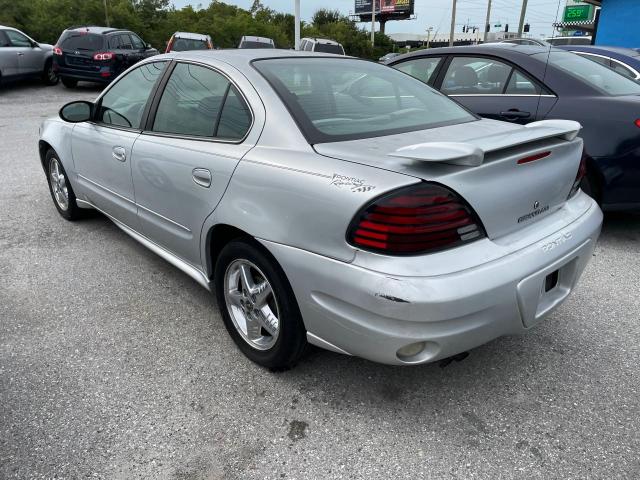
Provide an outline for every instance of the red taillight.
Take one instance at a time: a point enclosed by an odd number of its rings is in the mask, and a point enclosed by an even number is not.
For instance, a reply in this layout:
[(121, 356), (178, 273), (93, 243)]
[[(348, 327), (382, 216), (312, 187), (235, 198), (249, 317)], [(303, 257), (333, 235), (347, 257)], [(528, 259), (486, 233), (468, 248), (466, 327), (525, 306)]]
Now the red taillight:
[(569, 199), (576, 194), (584, 177), (586, 176), (587, 170), (587, 155), (585, 151), (583, 151), (577, 174), (568, 197)]
[(460, 196), (443, 186), (429, 183), (421, 183), (394, 191), (379, 198), (359, 212), (354, 218), (347, 234), (347, 239), (350, 244), (367, 250), (394, 255), (407, 255), (427, 253), (446, 249), (484, 237), (485, 233), (481, 223), (471, 208)]
[(57, 46), (54, 46), (53, 50), (53, 54), (56, 55), (60, 56), (63, 55), (62, 49)]
[(174, 38), (173, 40), (173, 36), (169, 42), (168, 41), (167, 47), (165, 53), (170, 53), (173, 46)]
[(640, 128), (640, 119), (636, 119), (635, 122), (634, 122), (637, 127)]
[(93, 59), (97, 61), (105, 61), (112, 60), (114, 57), (114, 53), (110, 52), (100, 52), (93, 55)]

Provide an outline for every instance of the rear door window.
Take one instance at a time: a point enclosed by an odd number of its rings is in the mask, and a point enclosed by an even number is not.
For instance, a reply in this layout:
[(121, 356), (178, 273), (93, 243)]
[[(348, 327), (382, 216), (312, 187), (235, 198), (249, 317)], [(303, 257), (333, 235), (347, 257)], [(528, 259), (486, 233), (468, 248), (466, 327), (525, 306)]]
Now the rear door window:
[(505, 93), (509, 95), (541, 95), (541, 90), (540, 86), (519, 72), (514, 70), (509, 81)]
[(250, 114), (244, 101), (225, 76), (209, 68), (180, 62), (172, 73), (159, 102), (152, 129), (154, 132), (214, 138), (240, 139), (244, 136), (250, 125)]
[(434, 80), (433, 75), (442, 61), (442, 57), (423, 57), (409, 60), (398, 64), (392, 65), (395, 68), (411, 76), (428, 84), (432, 84), (433, 80)]
[(0, 48), (3, 47), (7, 47), (11, 46), (10, 43), (9, 39), (6, 35), (5, 31), (1, 30), (0, 31)]
[(135, 34), (134, 35), (133, 33), (129, 35), (131, 39), (132, 43), (134, 49), (139, 50), (143, 50), (146, 46), (142, 39)]
[(445, 75), (441, 89), (442, 92), (448, 95), (489, 95), (502, 94), (513, 68), (495, 59), (476, 57), (455, 57), (451, 62)]

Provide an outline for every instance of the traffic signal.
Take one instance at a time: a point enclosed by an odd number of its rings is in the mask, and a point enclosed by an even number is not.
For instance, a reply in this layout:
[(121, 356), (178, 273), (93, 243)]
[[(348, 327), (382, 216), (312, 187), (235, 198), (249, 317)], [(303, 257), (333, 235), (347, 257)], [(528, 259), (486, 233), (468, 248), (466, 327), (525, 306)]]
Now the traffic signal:
[(463, 26), (462, 31), (464, 33), (466, 33), (467, 32), (466, 27), (467, 26)]
[(505, 30), (503, 31), (508, 32), (509, 30), (509, 26), (507, 23), (505, 26)]
[(485, 30), (486, 32), (490, 32), (490, 24), (487, 23), (486, 26)]
[(528, 23), (524, 25), (524, 29), (522, 30), (526, 33), (529, 33), (530, 31), (530, 23), (529, 25)]

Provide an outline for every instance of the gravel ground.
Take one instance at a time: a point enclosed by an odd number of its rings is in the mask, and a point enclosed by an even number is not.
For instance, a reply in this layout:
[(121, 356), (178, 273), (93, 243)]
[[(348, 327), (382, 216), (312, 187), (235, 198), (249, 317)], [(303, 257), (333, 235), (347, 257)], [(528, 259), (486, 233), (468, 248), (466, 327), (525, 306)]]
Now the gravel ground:
[(72, 99), (96, 97), (98, 90), (86, 87), (75, 91), (31, 84), (0, 89), (0, 445), (0, 478), (109, 478), (242, 479), (541, 478), (640, 478), (640, 215), (608, 215), (596, 253), (573, 296), (553, 315), (527, 336), (501, 338), (471, 352), (467, 359), (442, 368), (439, 364), (407, 368), (388, 367), (315, 349), (293, 371), (272, 374), (254, 365), (239, 353), (226, 333), (212, 296), (195, 282), (135, 242), (102, 216), (72, 224), (60, 218), (53, 205), (37, 155), (38, 124)]

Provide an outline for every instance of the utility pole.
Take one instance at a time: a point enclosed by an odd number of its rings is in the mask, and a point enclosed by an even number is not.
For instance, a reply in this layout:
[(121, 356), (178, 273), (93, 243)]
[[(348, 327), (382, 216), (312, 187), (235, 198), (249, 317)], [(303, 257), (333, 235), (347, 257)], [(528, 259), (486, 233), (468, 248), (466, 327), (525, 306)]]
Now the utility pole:
[(518, 30), (518, 36), (522, 38), (525, 18), (528, 0), (523, 0), (521, 12), (519, 25)]
[(107, 6), (107, 0), (105, 0), (103, 1), (104, 5), (105, 16), (106, 26), (108, 27), (110, 26), (109, 21)]
[(300, 0), (295, 0), (294, 3), (295, 28), (294, 26), (295, 31), (294, 36), (294, 46), (295, 50), (299, 50), (300, 44)]
[(487, 14), (486, 15), (485, 30), (484, 35), (483, 42), (486, 43), (488, 39), (488, 35), (490, 28), (490, 17), (492, 0), (488, 0)]
[(455, 23), (456, 11), (456, 6), (457, 0), (452, 0), (452, 13), (451, 22), (450, 35), (449, 46), (453, 46), (454, 44)]
[(375, 44), (375, 0), (371, 0), (372, 5), (371, 18), (371, 43), (373, 47)]

